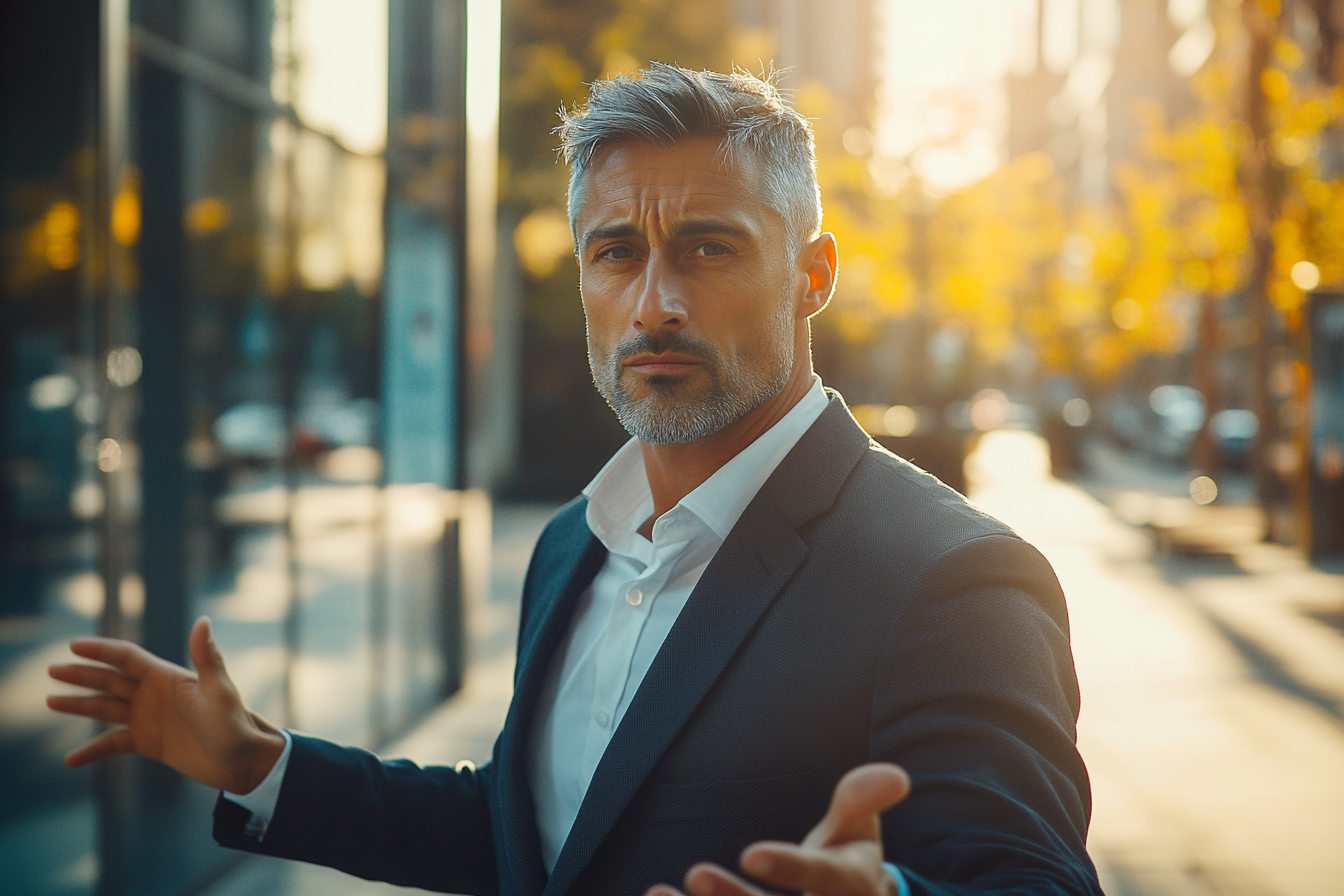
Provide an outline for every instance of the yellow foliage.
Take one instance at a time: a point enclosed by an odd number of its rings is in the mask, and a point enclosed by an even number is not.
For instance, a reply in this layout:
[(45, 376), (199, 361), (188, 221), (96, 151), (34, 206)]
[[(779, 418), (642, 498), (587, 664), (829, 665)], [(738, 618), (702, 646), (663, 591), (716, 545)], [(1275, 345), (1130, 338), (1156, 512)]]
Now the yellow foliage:
[(562, 210), (552, 208), (535, 211), (525, 217), (515, 229), (513, 237), (518, 257), (524, 268), (532, 276), (538, 278), (548, 277), (557, 270), (562, 260), (572, 255), (574, 250), (573, 240), (567, 217)]
[(557, 43), (543, 43), (529, 46), (523, 66), (512, 89), (520, 100), (528, 100), (536, 96), (557, 95), (567, 99), (576, 95), (583, 82), (584, 72), (579, 63), (569, 56), (564, 47)]
[(1125, 230), (1117, 224), (1109, 210), (1092, 207), (1086, 207), (1079, 214), (1076, 225), (1079, 232), (1088, 238), (1092, 249), (1091, 270), (1093, 282), (1110, 283), (1117, 279), (1128, 262), (1131, 251), (1131, 242)]
[(1057, 185), (1051, 178), (1053, 165), (1044, 154), (1030, 154), (1007, 164), (980, 181), (940, 201), (928, 224), (930, 280), (935, 308), (968, 328), (983, 359), (992, 362), (1002, 360), (1014, 344), (1018, 330), (1041, 332), (1029, 322), (1029, 311), (1051, 298), (1043, 291), (1042, 275), (1059, 253), (1067, 231), (1056, 193)]
[(1304, 55), (1299, 46), (1289, 38), (1281, 36), (1274, 42), (1273, 53), (1276, 61), (1291, 71), (1301, 67), (1304, 61)]
[(1131, 355), (1124, 345), (1118, 333), (1098, 333), (1087, 343), (1084, 360), (1092, 373), (1102, 379), (1110, 379), (1117, 375)]
[[(1286, 314), (1296, 314), (1305, 300), (1305, 293), (1291, 278), (1292, 267), (1302, 261), (1312, 262), (1320, 272), (1322, 285), (1338, 288), (1344, 279), (1344, 178), (1324, 179), (1320, 163), (1322, 139), (1338, 140), (1338, 129), (1344, 125), (1344, 86), (1307, 83), (1296, 89), (1283, 69), (1270, 69), (1265, 74), (1290, 86), (1270, 98), (1271, 141), (1275, 157), (1283, 167), (1278, 215), (1271, 228), (1273, 251), (1267, 291), (1272, 303)], [(1274, 52), (1279, 63), (1289, 69), (1300, 67), (1301, 50), (1280, 40)]]
[(871, 318), (867, 315), (860, 312), (842, 309), (835, 312), (830, 319), (837, 327), (841, 335), (846, 341), (851, 343), (862, 344), (871, 342), (874, 334)]
[(1279, 103), (1286, 102), (1290, 96), (1292, 91), (1291, 81), (1285, 73), (1276, 69), (1267, 69), (1261, 76), (1261, 88), (1266, 98), (1273, 103)]
[(205, 197), (192, 203), (186, 211), (184, 218), (185, 228), (192, 234), (202, 236), (213, 234), (223, 229), (229, 223), (231, 212), (228, 202), (218, 197)]
[(140, 196), (134, 188), (128, 186), (121, 189), (116, 195), (113, 201), (111, 216), (111, 227), (113, 235), (117, 242), (124, 246), (132, 246), (137, 242), (141, 227), (141, 209)]
[[(1117, 203), (1062, 211), (1053, 166), (1046, 154), (1025, 155), (951, 195), (930, 199), (913, 180), (888, 200), (876, 189), (868, 159), (842, 149), (835, 98), (813, 85), (802, 85), (796, 98), (801, 112), (817, 120), (819, 178), (827, 204), (825, 227), (838, 235), (843, 260), (832, 323), (843, 340), (870, 342), (875, 320), (919, 310), (934, 326), (953, 324), (969, 334), (981, 361), (1001, 360), (1020, 339), (1030, 341), (1043, 368), (1110, 378), (1141, 354), (1177, 352), (1187, 342), (1190, 303), (1199, 295), (1219, 299), (1245, 288), (1252, 253), (1251, 214), (1242, 183), (1254, 147), (1249, 128), (1239, 117), (1245, 74), (1218, 53), (1191, 81), (1197, 108), (1180, 120), (1168, 122), (1161, 104), (1141, 101), (1135, 110), (1141, 129), (1138, 157), (1116, 167)], [(1324, 286), (1344, 286), (1344, 182), (1322, 178), (1319, 161), (1322, 150), (1344, 124), (1344, 85), (1315, 86), (1301, 46), (1282, 38), (1273, 47), (1273, 63), (1257, 77), (1269, 107), (1272, 153), (1281, 173), (1282, 209), (1273, 227), (1274, 256), (1267, 290), (1279, 308), (1294, 314), (1304, 297), (1291, 278), (1292, 266), (1306, 260), (1317, 266)], [(1247, 0), (1278, 16), (1278, 0)], [(1219, 41), (1231, 39), (1226, 17), (1220, 20)]]

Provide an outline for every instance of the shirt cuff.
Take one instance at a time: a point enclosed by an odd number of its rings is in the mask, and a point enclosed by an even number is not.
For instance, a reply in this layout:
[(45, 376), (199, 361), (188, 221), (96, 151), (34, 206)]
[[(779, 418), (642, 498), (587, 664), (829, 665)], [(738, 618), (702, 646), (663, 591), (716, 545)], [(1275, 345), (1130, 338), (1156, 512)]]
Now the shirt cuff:
[(911, 890), (908, 883), (897, 866), (888, 862), (884, 862), (883, 867), (887, 872), (896, 882), (898, 896), (911, 896)]
[(260, 784), (248, 793), (239, 795), (224, 791), (220, 792), (224, 798), (241, 806), (250, 811), (253, 815), (243, 830), (249, 835), (261, 841), (274, 813), (291, 750), (292, 740), (289, 732), (280, 729), (286, 743), (282, 753), (270, 771)]

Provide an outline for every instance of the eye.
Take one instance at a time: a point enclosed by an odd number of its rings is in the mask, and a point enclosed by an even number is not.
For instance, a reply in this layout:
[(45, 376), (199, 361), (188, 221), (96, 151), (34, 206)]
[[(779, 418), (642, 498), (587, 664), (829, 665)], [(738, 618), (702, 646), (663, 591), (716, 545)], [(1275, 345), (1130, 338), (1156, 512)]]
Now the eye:
[(624, 245), (614, 245), (603, 250), (599, 253), (598, 257), (602, 259), (621, 260), (628, 260), (635, 257), (634, 251), (631, 247)]
[(693, 254), (703, 257), (717, 257), (731, 254), (731, 249), (727, 246), (721, 243), (711, 241), (698, 245), (694, 250)]

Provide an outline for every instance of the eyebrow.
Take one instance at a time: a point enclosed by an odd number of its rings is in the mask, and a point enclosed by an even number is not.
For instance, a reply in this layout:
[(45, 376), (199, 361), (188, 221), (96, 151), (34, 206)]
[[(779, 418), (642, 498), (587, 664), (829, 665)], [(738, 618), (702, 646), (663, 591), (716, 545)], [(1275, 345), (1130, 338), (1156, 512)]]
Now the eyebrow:
[(612, 224), (595, 228), (585, 233), (582, 239), (583, 246), (587, 246), (599, 241), (610, 239), (622, 238), (641, 235), (639, 230), (630, 224)]
[[(746, 228), (722, 219), (712, 218), (701, 218), (680, 222), (674, 229), (673, 238), (681, 238), (714, 235), (723, 235), (742, 240), (749, 240), (751, 235)], [(628, 223), (616, 223), (595, 228), (585, 233), (581, 241), (585, 247), (602, 240), (632, 237), (643, 237), (643, 233), (633, 225)]]

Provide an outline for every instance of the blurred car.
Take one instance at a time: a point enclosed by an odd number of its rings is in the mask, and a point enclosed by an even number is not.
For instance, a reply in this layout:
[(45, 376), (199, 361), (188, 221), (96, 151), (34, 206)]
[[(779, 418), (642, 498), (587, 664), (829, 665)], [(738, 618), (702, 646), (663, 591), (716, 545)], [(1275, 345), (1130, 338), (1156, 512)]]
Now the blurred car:
[[(368, 399), (355, 400), (301, 408), (295, 421), (295, 443), (301, 455), (308, 456), (336, 448), (372, 446), (376, 438), (379, 412), (377, 403)], [(286, 449), (286, 419), (284, 410), (280, 405), (261, 402), (245, 402), (226, 409), (215, 421), (214, 434), (219, 446), (238, 457), (255, 460), (278, 461), (284, 457)]]
[(1184, 461), (1188, 455), (1195, 437), (1204, 425), (1207, 413), (1205, 399), (1199, 391), (1189, 386), (1169, 384), (1156, 387), (1149, 395), (1149, 405), (1156, 418), (1156, 422), (1150, 443), (1151, 451), (1160, 458), (1178, 463)]

